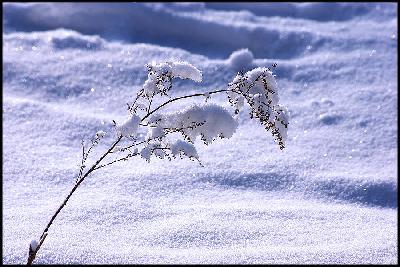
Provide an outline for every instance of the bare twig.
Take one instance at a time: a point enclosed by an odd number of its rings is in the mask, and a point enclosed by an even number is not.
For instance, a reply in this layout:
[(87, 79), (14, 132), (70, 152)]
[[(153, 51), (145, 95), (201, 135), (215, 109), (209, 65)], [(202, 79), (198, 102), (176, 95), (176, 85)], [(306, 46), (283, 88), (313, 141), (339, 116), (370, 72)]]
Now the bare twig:
[(149, 112), (151, 108), (151, 103), (152, 105), (153, 98), (150, 98), (149, 100), (148, 109), (147, 107), (147, 112)]
[(76, 180), (76, 182), (81, 178), (83, 171), (83, 170), (85, 167), (84, 162), (85, 164), (85, 153), (84, 140), (82, 140), (82, 157), (80, 169), (79, 174)]
[(144, 92), (144, 91), (142, 88), (137, 95), (131, 106), (129, 107), (129, 111), (132, 115), (134, 113), (131, 113), (135, 111), (131, 109), (135, 108), (134, 107), (136, 103), (139, 98)]
[(120, 158), (106, 164), (101, 165), (97, 166), (94, 170), (96, 170), (107, 166), (115, 163), (120, 161), (124, 161), (129, 159), (129, 158), (140, 154), (138, 153), (129, 153), (129, 154), (122, 158)]

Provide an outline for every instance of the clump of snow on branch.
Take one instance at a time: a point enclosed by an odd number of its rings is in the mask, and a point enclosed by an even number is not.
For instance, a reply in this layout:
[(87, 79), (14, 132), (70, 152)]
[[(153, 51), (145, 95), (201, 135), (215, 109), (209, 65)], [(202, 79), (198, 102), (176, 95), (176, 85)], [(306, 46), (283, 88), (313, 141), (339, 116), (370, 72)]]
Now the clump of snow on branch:
[(172, 78), (190, 79), (197, 82), (202, 82), (202, 75), (201, 71), (189, 63), (180, 61), (178, 62), (153, 63), (148, 65), (148, 77), (144, 84), (143, 89), (145, 95), (151, 97), (159, 93), (166, 95), (168, 91), (172, 88)]
[(105, 136), (106, 134), (106, 132), (105, 132), (101, 130), (97, 132), (96, 135), (97, 138), (101, 138)]
[[(127, 105), (131, 116), (127, 121), (116, 127), (117, 133), (125, 137), (136, 137), (140, 125), (143, 129), (147, 127), (147, 133), (142, 141), (137, 144), (133, 144), (121, 150), (122, 153), (129, 153), (122, 160), (138, 155), (149, 162), (152, 155), (162, 159), (166, 157), (170, 159), (179, 155), (198, 160), (198, 154), (193, 144), (198, 137), (207, 145), (211, 143), (218, 138), (231, 138), (238, 126), (238, 122), (229, 111), (218, 105), (211, 103), (193, 105), (182, 110), (170, 113), (162, 113), (162, 107), (183, 97), (172, 98), (159, 106), (152, 108), (153, 98), (158, 95), (166, 95), (173, 86), (172, 82), (173, 78), (189, 79), (200, 82), (202, 78), (202, 72), (188, 62), (176, 62), (154, 63), (148, 65), (148, 77), (133, 103)], [(239, 73), (229, 85), (227, 89), (207, 92), (203, 94), (186, 95), (182, 98), (204, 95), (209, 99), (215, 93), (228, 92), (229, 102), (234, 106), (237, 115), (246, 102), (251, 106), (251, 118), (258, 118), (267, 129), (271, 131), (281, 149), (285, 148), (284, 143), (287, 138), (288, 111), (283, 105), (279, 104), (278, 87), (274, 76), (268, 68), (257, 68), (243, 74)], [(252, 65), (253, 57), (249, 50), (243, 49), (233, 53), (230, 59), (231, 63), (236, 66)], [(179, 133), (183, 136), (184, 140), (173, 141), (168, 135), (173, 133)], [(136, 150), (141, 152), (132, 152), (131, 148)], [(140, 111), (141, 115), (136, 115)]]
[(181, 140), (177, 140), (176, 142), (171, 145), (171, 152), (173, 156), (176, 156), (181, 154), (182, 152), (185, 156), (190, 157), (198, 158), (198, 154), (196, 149), (194, 145), (185, 141)]
[(170, 150), (170, 145), (168, 141), (162, 139), (163, 143), (161, 143), (161, 139), (159, 140), (152, 140), (147, 143), (142, 149), (140, 153), (140, 156), (145, 159), (149, 162), (150, 160), (151, 155), (153, 154), (159, 158), (163, 159), (165, 156), (169, 156), (167, 152)]
[(118, 134), (124, 136), (124, 137), (128, 137), (136, 134), (137, 131), (140, 123), (141, 121), (140, 117), (136, 115), (132, 115), (122, 124), (117, 126), (116, 129)]
[(153, 139), (157, 139), (161, 140), (165, 135), (164, 129), (162, 127), (158, 126), (153, 126), (155, 127), (150, 127), (147, 134), (146, 139), (148, 140)]
[(187, 141), (194, 142), (197, 136), (201, 136), (201, 138), (205, 144), (209, 144), (218, 137), (225, 138), (230, 138), (234, 133), (238, 125), (237, 121), (232, 116), (227, 110), (222, 107), (215, 104), (207, 104), (203, 105), (194, 105), (184, 110), (173, 113), (165, 114), (158, 114), (151, 117), (149, 121), (151, 123), (155, 126), (161, 127), (167, 129), (176, 129), (176, 131), (181, 132)]
[(150, 161), (150, 157), (152, 153), (151, 146), (147, 145), (149, 146), (146, 146), (142, 149), (140, 153), (141, 157), (147, 160), (148, 161)]
[(269, 68), (263, 68), (259, 67), (247, 72), (244, 74), (238, 73), (232, 82), (228, 86), (229, 91), (228, 94), (229, 101), (236, 110), (237, 114), (242, 107), (245, 99), (251, 108), (250, 113), (251, 118), (256, 117), (267, 130), (270, 130), (281, 150), (285, 147), (285, 142), (287, 138), (287, 134), (289, 114), (287, 108), (279, 103), (278, 88), (276, 80)]
[(179, 61), (181, 62), (171, 62), (169, 63), (171, 67), (173, 77), (178, 77), (182, 79), (190, 79), (196, 82), (201, 82), (202, 80), (202, 74), (200, 70), (199, 70), (195, 67), (187, 62), (183, 62)]
[(32, 240), (30, 243), (30, 251), (36, 251), (36, 250), (38, 246), (38, 242), (36, 240)]

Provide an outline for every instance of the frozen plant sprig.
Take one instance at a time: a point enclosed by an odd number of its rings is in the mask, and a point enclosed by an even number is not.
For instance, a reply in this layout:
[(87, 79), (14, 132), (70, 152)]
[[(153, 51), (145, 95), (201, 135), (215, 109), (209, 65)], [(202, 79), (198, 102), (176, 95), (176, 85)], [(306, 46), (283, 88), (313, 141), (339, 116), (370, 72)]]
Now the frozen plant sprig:
[[(170, 113), (161, 112), (163, 108), (180, 100), (195, 97), (205, 97), (205, 103), (214, 95), (220, 93), (226, 93), (230, 104), (235, 108), (235, 114), (238, 114), (246, 102), (250, 108), (250, 118), (257, 118), (267, 131), (270, 130), (280, 148), (284, 148), (287, 135), (289, 112), (283, 105), (279, 104), (278, 87), (274, 76), (269, 68), (256, 68), (244, 74), (240, 72), (226, 88), (207, 92), (185, 95), (173, 98), (168, 95), (173, 86), (174, 78), (190, 79), (196, 82), (202, 82), (202, 73), (197, 68), (186, 62), (166, 62), (148, 64), (148, 77), (131, 104), (127, 103), (129, 115), (125, 122), (118, 124), (114, 121), (114, 130), (116, 134), (116, 139), (104, 153), (89, 167), (86, 163), (92, 151), (108, 133), (101, 131), (97, 132), (88, 147), (82, 142), (82, 157), (78, 174), (74, 186), (52, 217), (40, 237), (39, 241), (33, 240), (29, 246), (28, 265), (31, 265), (48, 234), (49, 229), (72, 195), (85, 179), (93, 172), (121, 161), (126, 161), (133, 157), (138, 156), (149, 162), (152, 156), (170, 160), (179, 156), (181, 158), (186, 157), (197, 162), (203, 167), (194, 143), (198, 136), (207, 146), (218, 138), (229, 138), (235, 133), (238, 123), (226, 109), (218, 105), (209, 103), (198, 105), (193, 105), (185, 109)], [(152, 109), (155, 97), (167, 96), (171, 98)], [(139, 131), (147, 131), (145, 137), (140, 138)], [(180, 134), (181, 138), (176, 138), (176, 134)]]
[(229, 85), (228, 95), (229, 101), (234, 108), (235, 106), (235, 113), (238, 113), (243, 106), (245, 99), (250, 107), (250, 118), (257, 117), (266, 130), (270, 130), (281, 150), (285, 147), (285, 142), (287, 138), (287, 134), (289, 114), (287, 108), (279, 103), (278, 88), (277, 83), (274, 76), (269, 68), (256, 68), (252, 70), (245, 73), (246, 74), (239, 73)]

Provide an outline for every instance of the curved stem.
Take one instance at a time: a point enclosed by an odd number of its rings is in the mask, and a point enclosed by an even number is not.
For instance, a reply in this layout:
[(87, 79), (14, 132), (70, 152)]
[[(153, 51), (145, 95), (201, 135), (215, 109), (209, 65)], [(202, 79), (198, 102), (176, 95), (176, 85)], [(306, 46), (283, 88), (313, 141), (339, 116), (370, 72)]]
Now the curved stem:
[[(79, 179), (69, 193), (63, 202), (54, 214), (44, 230), (40, 237), (39, 243), (36, 249), (32, 251), (30, 251), (28, 259), (27, 265), (31, 265), (35, 258), (37, 253), (42, 245), (48, 233), (50, 227), (58, 215), (65, 206), (69, 200), (72, 195), (89, 174), (98, 169), (106, 166), (115, 162), (99, 166), (98, 165), (108, 154), (112, 153), (112, 151), (115, 147), (121, 140), (123, 136), (121, 134), (117, 139), (111, 146), (91, 167), (86, 173), (82, 176), (83, 169), (80, 170)], [(210, 92), (187, 95), (171, 99), (165, 102), (151, 111), (150, 110), (151, 101), (149, 106), (148, 113), (141, 119), (141, 123), (142, 122), (151, 115), (163, 107), (171, 103), (182, 99), (199, 96), (204, 96), (224, 92), (235, 92), (227, 89), (211, 91)], [(135, 104), (137, 100), (142, 93), (140, 93), (135, 100), (133, 105), (131, 107)], [(85, 155), (84, 151), (82, 155)], [(87, 160), (84, 157), (83, 160)], [(87, 151), (89, 152), (91, 148)], [(159, 149), (164, 149), (163, 147)]]
[(234, 91), (226, 89), (221, 89), (223, 90), (209, 91), (211, 92), (193, 94), (191, 95), (187, 95), (183, 96), (168, 100), (150, 112), (149, 112), (142, 118), (141, 122), (142, 122), (152, 114), (166, 105), (175, 101), (187, 98), (198, 96), (204, 96), (208, 94), (210, 95), (213, 94), (223, 92), (234, 92)]
[(95, 170), (97, 165), (101, 162), (122, 139), (122, 136), (119, 136), (118, 138), (108, 150), (104, 153), (80, 179), (75, 185), (70, 192), (63, 202), (52, 217), (45, 229), (40, 237), (39, 245), (36, 249), (36, 250), (31, 253), (30, 254), (28, 260), (28, 265), (31, 265), (36, 256), (36, 255), (42, 244), (47, 235), (47, 233), (54, 220), (55, 220), (57, 216), (60, 212), (65, 206), (72, 195), (88, 175)]

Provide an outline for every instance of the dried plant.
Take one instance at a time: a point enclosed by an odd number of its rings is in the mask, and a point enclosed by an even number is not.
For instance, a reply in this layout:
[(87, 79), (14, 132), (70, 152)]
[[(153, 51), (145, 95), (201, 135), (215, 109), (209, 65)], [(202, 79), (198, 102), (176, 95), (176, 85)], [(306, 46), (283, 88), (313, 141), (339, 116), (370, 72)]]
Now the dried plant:
[[(206, 102), (215, 94), (224, 93), (228, 95), (229, 102), (235, 109), (235, 114), (239, 113), (246, 101), (250, 108), (250, 118), (257, 118), (266, 129), (270, 130), (280, 148), (284, 148), (287, 135), (288, 119), (288, 112), (286, 108), (279, 104), (278, 89), (275, 77), (269, 68), (257, 68), (245, 73), (239, 73), (225, 89), (187, 95), (171, 98), (152, 109), (153, 99), (158, 96), (167, 96), (173, 86), (173, 78), (190, 79), (200, 83), (202, 79), (202, 74), (197, 68), (186, 62), (167, 62), (148, 65), (148, 77), (142, 88), (137, 94), (133, 102), (127, 105), (129, 116), (124, 123), (118, 124), (114, 121), (114, 131), (116, 135), (116, 139), (104, 153), (90, 166), (86, 165), (91, 152), (108, 133), (101, 131), (97, 132), (91, 143), (87, 146), (82, 140), (82, 157), (78, 174), (74, 186), (52, 217), (40, 237), (39, 241), (33, 240), (29, 247), (28, 265), (31, 265), (48, 234), (49, 228), (75, 191), (92, 172), (121, 161), (126, 161), (133, 157), (138, 156), (150, 161), (151, 156), (170, 159), (177, 157), (187, 157), (201, 164), (194, 142), (199, 135), (206, 146), (218, 138), (230, 138), (234, 133), (238, 125), (236, 119), (224, 108), (215, 104), (207, 104), (195, 105), (173, 113), (161, 112), (164, 107), (182, 99), (197, 97), (205, 97)], [(148, 130), (145, 138), (140, 139), (137, 133), (142, 130)], [(183, 139), (179, 138), (172, 139), (173, 133), (180, 133)], [(117, 155), (117, 159), (106, 161), (110, 154)]]

